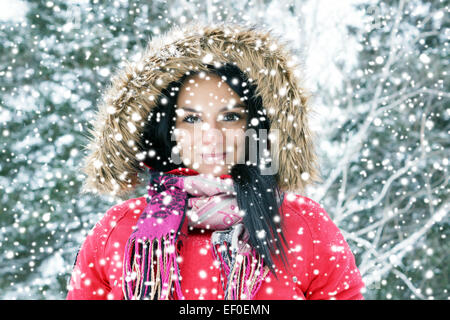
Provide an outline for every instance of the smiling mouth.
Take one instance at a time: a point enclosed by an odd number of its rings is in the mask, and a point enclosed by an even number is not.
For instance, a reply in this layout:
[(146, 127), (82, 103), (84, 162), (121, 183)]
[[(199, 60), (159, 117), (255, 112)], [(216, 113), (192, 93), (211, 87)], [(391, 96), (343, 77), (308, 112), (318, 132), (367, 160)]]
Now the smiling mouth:
[(205, 160), (224, 160), (226, 156), (227, 152), (222, 152), (224, 153), (220, 153), (214, 154), (216, 153), (208, 154), (202, 154), (202, 159)]

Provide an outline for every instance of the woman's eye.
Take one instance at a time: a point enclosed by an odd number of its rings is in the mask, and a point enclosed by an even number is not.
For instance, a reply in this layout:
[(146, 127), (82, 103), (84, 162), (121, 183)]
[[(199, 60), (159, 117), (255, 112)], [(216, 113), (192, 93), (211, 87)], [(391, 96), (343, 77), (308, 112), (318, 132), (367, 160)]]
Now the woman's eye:
[[(243, 116), (238, 113), (234, 112), (231, 112), (223, 115), (219, 115), (218, 120), (221, 121), (231, 122), (240, 120), (242, 117)], [(201, 121), (201, 119), (199, 116), (193, 115), (188, 115), (182, 119), (184, 120), (182, 121), (189, 123), (195, 123)]]
[(185, 122), (191, 123), (195, 123), (195, 122), (199, 121), (200, 118), (197, 116), (193, 115), (189, 115), (187, 116), (182, 120)]
[(222, 119), (225, 121), (237, 121), (241, 119), (243, 117), (240, 114), (232, 112), (233, 113), (228, 113), (223, 116)]

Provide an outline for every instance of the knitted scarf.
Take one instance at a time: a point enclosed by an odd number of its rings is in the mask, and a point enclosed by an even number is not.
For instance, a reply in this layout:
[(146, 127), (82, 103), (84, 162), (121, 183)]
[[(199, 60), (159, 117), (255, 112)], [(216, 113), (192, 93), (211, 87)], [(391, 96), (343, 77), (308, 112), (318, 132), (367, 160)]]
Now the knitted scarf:
[(147, 203), (139, 218), (135, 229), (126, 243), (123, 267), (123, 288), (125, 299), (149, 299), (154, 300), (185, 299), (182, 292), (180, 272), (177, 259), (182, 242), (187, 240), (188, 227), (208, 229), (214, 230), (211, 236), (211, 253), (221, 268), (221, 281), (224, 292), (224, 300), (252, 300), (269, 271), (256, 251), (248, 243), (249, 235), (242, 222), (242, 213), (238, 207), (233, 187), (233, 180), (229, 178), (224, 179), (199, 175), (184, 176), (166, 173), (162, 174), (151, 169)]

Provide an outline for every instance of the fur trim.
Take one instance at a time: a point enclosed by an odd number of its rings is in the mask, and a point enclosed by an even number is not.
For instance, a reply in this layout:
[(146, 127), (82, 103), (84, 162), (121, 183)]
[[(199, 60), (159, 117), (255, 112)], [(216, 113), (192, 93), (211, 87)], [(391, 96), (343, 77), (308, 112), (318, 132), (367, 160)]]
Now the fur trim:
[[(131, 191), (139, 184), (138, 174), (145, 168), (139, 160), (139, 154), (144, 151), (139, 141), (146, 120), (161, 90), (171, 82), (180, 78), (189, 70), (207, 70), (205, 62), (234, 62), (257, 86), (257, 92), (261, 97), (271, 123), (271, 129), (280, 129), (278, 152), (273, 152), (272, 157), (279, 156), (279, 185), (283, 190), (302, 191), (307, 184), (320, 180), (313, 144), (313, 137), (308, 125), (307, 117), (309, 93), (302, 87), (298, 73), (300, 68), (286, 48), (286, 44), (273, 36), (267, 31), (258, 30), (256, 26), (246, 26), (222, 23), (217, 25), (192, 24), (182, 27), (174, 27), (164, 35), (151, 39), (138, 62), (127, 62), (125, 67), (114, 75), (109, 86), (105, 90), (93, 127), (89, 132), (91, 136), (87, 148), (89, 153), (85, 159), (82, 170), (87, 176), (81, 191), (123, 196)], [(310, 177), (305, 180), (301, 178), (302, 172), (307, 172)]]

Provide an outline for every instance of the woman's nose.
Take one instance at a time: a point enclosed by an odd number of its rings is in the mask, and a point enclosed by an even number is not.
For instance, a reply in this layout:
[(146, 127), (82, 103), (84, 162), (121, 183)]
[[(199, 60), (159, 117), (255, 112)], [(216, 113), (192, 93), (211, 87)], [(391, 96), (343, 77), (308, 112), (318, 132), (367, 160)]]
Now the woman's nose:
[(223, 137), (222, 138), (222, 133), (219, 127), (216, 123), (211, 123), (207, 122), (202, 125), (202, 134), (203, 144), (208, 145), (210, 144), (215, 145), (221, 144)]

